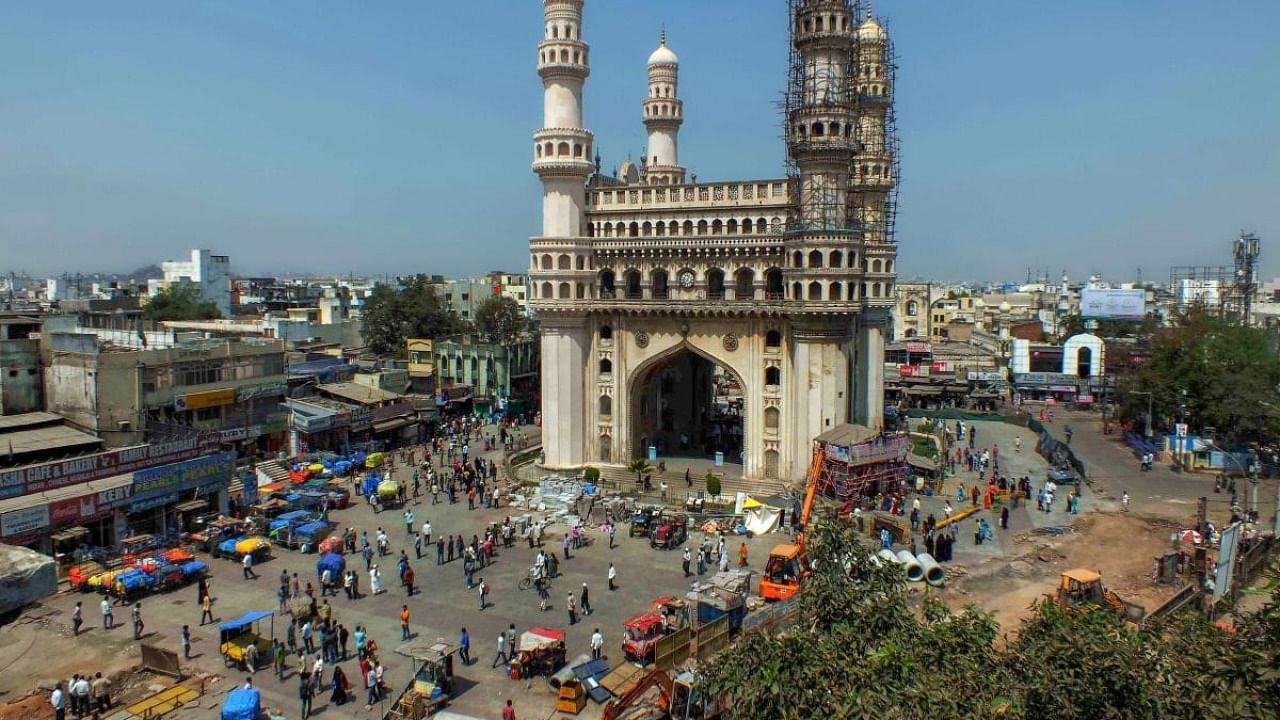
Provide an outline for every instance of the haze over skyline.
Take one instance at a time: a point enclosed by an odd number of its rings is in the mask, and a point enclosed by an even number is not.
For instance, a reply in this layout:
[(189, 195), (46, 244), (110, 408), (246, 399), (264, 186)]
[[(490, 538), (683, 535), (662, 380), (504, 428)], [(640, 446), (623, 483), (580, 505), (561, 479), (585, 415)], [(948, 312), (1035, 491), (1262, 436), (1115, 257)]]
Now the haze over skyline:
[[(481, 3), (136, 3), (126, 13), (113, 4), (8, 4), (0, 10), (0, 196), (0, 269), (51, 275), (67, 271), (121, 271), (187, 256), (192, 246), (230, 255), (235, 272), (475, 275), (491, 269), (524, 270), (528, 238), (540, 228), (540, 187), (528, 164), (543, 100), (534, 62), (541, 33), (541, 2)], [(899, 56), (897, 94), (902, 170), (898, 234), (902, 277), (1023, 280), (1028, 267), (1082, 278), (1095, 270), (1112, 279), (1167, 279), (1169, 265), (1230, 263), (1230, 242), (1242, 228), (1263, 238), (1260, 276), (1280, 275), (1280, 142), (1280, 48), (1270, 36), (1280, 24), (1280, 3), (1244, 2), (928, 3), (880, 0)], [(780, 1), (630, 3), (588, 0), (583, 38), (593, 46), (584, 115), (608, 170), (644, 150), (645, 63), (663, 25), (681, 61), (682, 161), (704, 181), (782, 177), (783, 155), (777, 107), (787, 68), (786, 4)]]

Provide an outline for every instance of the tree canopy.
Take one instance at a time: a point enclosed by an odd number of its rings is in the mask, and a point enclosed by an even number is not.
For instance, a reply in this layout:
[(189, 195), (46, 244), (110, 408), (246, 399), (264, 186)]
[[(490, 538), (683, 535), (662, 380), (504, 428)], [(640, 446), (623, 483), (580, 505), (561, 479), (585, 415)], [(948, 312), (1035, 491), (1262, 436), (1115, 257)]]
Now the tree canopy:
[(143, 309), (143, 314), (146, 319), (153, 321), (183, 321), (217, 319), (222, 314), (215, 303), (202, 301), (198, 289), (192, 285), (183, 283), (171, 285), (161, 290), (147, 302)]
[(512, 344), (527, 330), (529, 324), (519, 305), (514, 299), (504, 296), (492, 296), (482, 301), (475, 309), (473, 322), (477, 331), (485, 342), (504, 344)]
[(1088, 718), (1211, 719), (1276, 717), (1280, 709), (1280, 591), (1276, 589), (1266, 607), (1239, 622), (1237, 635), (1220, 631), (1198, 615), (1184, 616), (1139, 629), (1109, 611), (1066, 616), (1048, 602), (1041, 603), (1011, 638), (1001, 638), (993, 615), (972, 607), (956, 613), (926, 595), (914, 609), (900, 568), (871, 560), (873, 551), (848, 523), (823, 518), (813, 527), (809, 548), (816, 567), (799, 600), (798, 624), (780, 632), (749, 632), (713, 661), (702, 665), (702, 690), (729, 703), (728, 719), (893, 718), (935, 720), (1003, 717), (1033, 720), (1084, 720)]
[(1268, 331), (1227, 323), (1197, 307), (1181, 313), (1169, 327), (1160, 329), (1152, 335), (1147, 358), (1120, 384), (1119, 393), (1123, 417), (1138, 422), (1146, 415), (1149, 392), (1154, 425), (1167, 428), (1182, 417), (1197, 431), (1211, 428), (1230, 441), (1238, 443), (1262, 441), (1280, 432), (1280, 363), (1275, 336)]
[(372, 351), (381, 355), (403, 355), (406, 351), (406, 339), (411, 338), (434, 339), (458, 333), (465, 329), (465, 322), (447, 306), (427, 276), (417, 274), (405, 280), (399, 288), (384, 284), (376, 285), (362, 307), (362, 335)]

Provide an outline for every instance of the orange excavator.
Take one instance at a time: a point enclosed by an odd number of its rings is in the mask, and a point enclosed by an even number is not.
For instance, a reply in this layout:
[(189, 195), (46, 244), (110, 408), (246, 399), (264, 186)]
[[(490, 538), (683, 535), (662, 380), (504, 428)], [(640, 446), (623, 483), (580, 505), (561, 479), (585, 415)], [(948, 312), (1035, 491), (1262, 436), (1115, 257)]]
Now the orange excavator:
[(822, 447), (816, 447), (811, 464), (806, 494), (799, 520), (799, 530), (796, 534), (795, 543), (778, 544), (771, 550), (760, 584), (760, 595), (767, 601), (787, 600), (796, 595), (801, 588), (803, 579), (809, 574), (806, 555), (805, 530), (809, 521), (818, 484), (817, 480), (822, 466)]

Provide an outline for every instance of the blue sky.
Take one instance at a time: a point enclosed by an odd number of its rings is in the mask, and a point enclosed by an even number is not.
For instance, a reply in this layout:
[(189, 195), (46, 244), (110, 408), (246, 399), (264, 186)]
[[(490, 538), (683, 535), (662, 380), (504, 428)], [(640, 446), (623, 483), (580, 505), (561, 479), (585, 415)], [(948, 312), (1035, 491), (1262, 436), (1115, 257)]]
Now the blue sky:
[[(527, 238), (539, 230), (540, 186), (529, 168), (532, 131), (541, 124), (541, 85), (534, 68), (542, 5), (534, 0), (358, 2), (3, 2), (0, 16), (0, 271), (121, 270), (184, 256), (196, 245), (231, 255), (236, 272), (472, 273), (525, 266)], [(898, 108), (903, 170), (899, 234), (902, 273), (942, 279), (1023, 279), (1028, 267), (1123, 278), (1167, 279), (1169, 265), (1229, 263), (1229, 242), (1242, 227), (1263, 236), (1263, 275), (1280, 275), (1280, 42), (1280, 3), (1272, 2), (879, 0), (876, 11), (888, 19), (899, 53)], [(679, 55), (686, 118), (680, 158), (704, 180), (774, 177), (783, 172), (777, 102), (786, 73), (785, 3), (780, 0), (588, 0), (584, 32), (593, 49), (585, 110), (608, 168), (643, 148), (644, 63), (663, 23)]]

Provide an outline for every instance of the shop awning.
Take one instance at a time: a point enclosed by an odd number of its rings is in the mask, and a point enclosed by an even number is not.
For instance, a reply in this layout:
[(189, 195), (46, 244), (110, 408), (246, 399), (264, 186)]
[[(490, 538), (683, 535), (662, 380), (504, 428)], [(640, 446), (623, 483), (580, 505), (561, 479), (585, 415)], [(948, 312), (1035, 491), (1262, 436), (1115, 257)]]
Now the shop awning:
[(385, 432), (394, 430), (409, 426), (417, 422), (416, 418), (406, 417), (400, 417), (374, 423), (373, 428), (375, 432)]
[(208, 502), (203, 499), (196, 499), (184, 502), (175, 505), (175, 510), (178, 512), (190, 512), (204, 509), (208, 507)]
[(36, 507), (53, 502), (72, 499), (101, 492), (117, 489), (131, 485), (133, 481), (133, 474), (126, 474), (98, 480), (75, 484), (49, 491), (33, 493), (0, 501), (0, 514), (8, 512)]
[(77, 526), (60, 531), (55, 533), (50, 536), (51, 542), (58, 543), (74, 540), (89, 534), (89, 529)]

